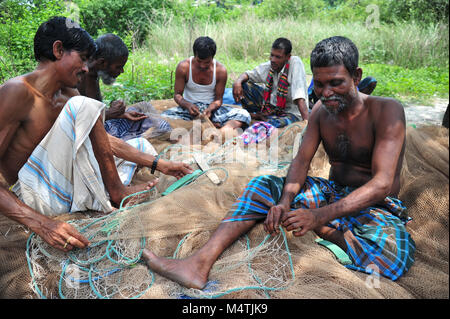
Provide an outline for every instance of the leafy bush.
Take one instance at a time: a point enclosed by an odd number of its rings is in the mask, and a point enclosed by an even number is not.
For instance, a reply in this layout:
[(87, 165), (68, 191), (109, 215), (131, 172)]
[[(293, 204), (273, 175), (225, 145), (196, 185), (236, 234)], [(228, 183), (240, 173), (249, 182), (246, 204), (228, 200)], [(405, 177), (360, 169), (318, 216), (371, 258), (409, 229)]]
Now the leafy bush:
[(309, 1), (299, 0), (287, 0), (283, 1), (277, 0), (264, 0), (255, 10), (257, 15), (268, 18), (279, 18), (291, 16), (292, 17), (307, 17), (309, 18), (318, 17), (319, 13), (327, 7), (327, 2), (323, 0), (313, 0)]
[(364, 74), (363, 76), (373, 76), (379, 81), (373, 94), (382, 96), (393, 97), (405, 102), (417, 102), (426, 103), (436, 97), (448, 98), (449, 78), (448, 69), (433, 67), (413, 69), (414, 70), (403, 68), (398, 66), (381, 64), (368, 64), (362, 66)]
[(414, 20), (415, 21), (419, 21), (424, 24), (434, 24), (439, 22), (449, 24), (449, 0), (404, 0), (400, 1), (392, 0), (385, 0), (387, 9), (384, 13), (385, 21), (390, 23), (403, 20), (408, 21)]
[(115, 33), (124, 38), (129, 32), (133, 33), (138, 43), (143, 41), (152, 25), (161, 21), (161, 14), (167, 10), (172, 11), (175, 0), (167, 0), (163, 1), (155, 0), (76, 0), (75, 3), (80, 7), (80, 22), (87, 31), (94, 37), (99, 36), (98, 30)]
[(174, 72), (177, 64), (179, 61), (172, 58), (165, 61), (156, 61), (155, 57), (146, 48), (136, 50), (130, 55), (123, 74), (119, 76), (117, 85), (108, 86), (101, 83), (101, 88), (105, 103), (109, 104), (112, 100), (122, 99), (128, 104), (130, 104), (144, 100), (165, 99), (173, 97), (173, 88), (175, 76)]
[(6, 0), (0, 3), (0, 83), (14, 76), (31, 71), (36, 66), (33, 50), (33, 40), (36, 32), (41, 23), (56, 15), (63, 15), (67, 13), (63, 2), (55, 0), (38, 0), (32, 1)]
[(271, 18), (284, 17), (288, 16), (320, 20), (324, 22), (353, 22), (364, 22), (371, 13), (375, 10), (380, 23), (393, 23), (409, 21), (415, 21), (426, 25), (429, 24), (443, 23), (448, 24), (449, 20), (449, 5), (448, 0), (340, 0), (312, 0), (308, 1), (300, 0), (265, 0), (254, 10), (259, 16)]

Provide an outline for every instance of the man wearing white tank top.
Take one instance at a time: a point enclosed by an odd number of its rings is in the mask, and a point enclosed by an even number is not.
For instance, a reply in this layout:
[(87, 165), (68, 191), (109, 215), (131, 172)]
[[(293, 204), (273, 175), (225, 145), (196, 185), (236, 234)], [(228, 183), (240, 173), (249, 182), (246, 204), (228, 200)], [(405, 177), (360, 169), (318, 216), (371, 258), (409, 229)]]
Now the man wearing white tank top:
[(250, 114), (246, 110), (222, 105), (223, 96), (227, 79), (227, 71), (224, 65), (214, 59), (216, 51), (216, 44), (212, 39), (206, 36), (197, 38), (194, 43), (193, 48), (194, 55), (180, 62), (176, 69), (175, 90), (174, 99), (178, 106), (164, 111), (162, 115), (170, 118), (190, 121), (195, 119), (201, 115), (209, 118), (213, 124), (223, 132), (227, 130), (247, 127), (251, 120)]

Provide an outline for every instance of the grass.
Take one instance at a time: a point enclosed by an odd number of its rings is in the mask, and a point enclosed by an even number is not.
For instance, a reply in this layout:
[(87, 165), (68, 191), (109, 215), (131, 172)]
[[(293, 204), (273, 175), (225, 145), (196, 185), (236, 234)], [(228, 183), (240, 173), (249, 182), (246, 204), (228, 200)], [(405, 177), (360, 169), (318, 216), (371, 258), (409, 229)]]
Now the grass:
[[(371, 75), (379, 81), (373, 94), (383, 96), (395, 98), (406, 104), (415, 104), (432, 105), (434, 98), (449, 98), (449, 75), (448, 68), (429, 67), (410, 69), (393, 65), (374, 63), (370, 64), (361, 64), (363, 71), (363, 77)], [(106, 101), (111, 101), (115, 99), (124, 99), (128, 104), (144, 100), (168, 99), (173, 97), (173, 87), (176, 64), (185, 57), (172, 56), (159, 61), (144, 48), (131, 55), (125, 68), (125, 72), (118, 79), (119, 86), (107, 86), (102, 84), (102, 91)], [(253, 68), (266, 60), (264, 59), (243, 61), (230, 58), (219, 54), (216, 58), (227, 67), (228, 73), (227, 87), (231, 87), (233, 83), (242, 72)], [(303, 58), (306, 74), (312, 76), (309, 64), (309, 59)]]
[(382, 24), (377, 28), (367, 28), (363, 22), (331, 23), (327, 21), (296, 19), (289, 17), (278, 20), (265, 20), (250, 14), (238, 20), (227, 20), (217, 23), (186, 21), (168, 17), (162, 25), (155, 25), (149, 35), (146, 46), (153, 56), (164, 58), (168, 56), (177, 55), (183, 57), (191, 54), (192, 43), (198, 36), (207, 35), (211, 37), (216, 41), (218, 49), (218, 56), (223, 55), (233, 59), (246, 61), (264, 59), (268, 56), (272, 42), (278, 37), (286, 37), (292, 41), (294, 54), (307, 58), (317, 42), (325, 38), (336, 35), (341, 35), (350, 38), (359, 47), (361, 63), (387, 63), (408, 68), (414, 68), (434, 66), (439, 67), (448, 66), (449, 53), (448, 40), (449, 35), (448, 26), (439, 24), (426, 26), (421, 26), (416, 23), (401, 23), (393, 25), (386, 25)]
[(342, 23), (323, 23), (317, 20), (296, 19), (287, 17), (282, 20), (265, 20), (250, 14), (239, 20), (227, 20), (217, 23), (200, 22), (193, 20), (181, 20), (170, 15), (166, 16), (164, 24), (154, 25), (145, 44), (133, 51), (126, 66), (125, 71), (117, 81), (125, 86), (103, 87), (105, 100), (123, 98), (130, 103), (145, 99), (155, 99), (172, 98), (174, 74), (177, 63), (192, 54), (192, 45), (197, 36), (208, 35), (215, 40), (218, 48), (216, 58), (226, 66), (228, 71), (228, 80), (227, 87), (231, 87), (234, 80), (243, 72), (268, 59), (271, 45), (274, 39), (281, 36), (289, 38), (293, 45), (293, 54), (301, 56), (308, 74), (312, 75), (309, 66), (309, 54), (317, 42), (329, 36), (340, 35), (348, 37), (354, 41), (360, 51), (360, 62), (365, 76), (370, 75), (378, 79), (378, 84), (374, 94), (396, 98), (407, 103), (413, 102), (431, 104), (435, 97), (448, 98), (449, 82), (449, 73), (448, 26), (438, 25), (421, 26), (416, 23), (401, 23), (394, 25), (381, 25), (374, 29), (369, 29), (362, 22)]
[(426, 67), (428, 68), (409, 69), (393, 65), (373, 64), (368, 64), (362, 66), (365, 75), (370, 75), (375, 77), (379, 81), (373, 94), (383, 96), (392, 97), (408, 104), (416, 104), (431, 105), (435, 98), (449, 98), (449, 75), (448, 68)]

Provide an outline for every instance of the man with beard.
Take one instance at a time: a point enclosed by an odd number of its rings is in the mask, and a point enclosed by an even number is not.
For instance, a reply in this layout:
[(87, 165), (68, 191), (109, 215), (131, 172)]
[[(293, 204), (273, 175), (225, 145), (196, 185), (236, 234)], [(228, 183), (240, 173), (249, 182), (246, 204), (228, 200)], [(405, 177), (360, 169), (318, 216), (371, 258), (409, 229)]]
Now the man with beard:
[(249, 111), (253, 119), (267, 122), (273, 126), (279, 128), (301, 120), (308, 120), (308, 88), (306, 82), (306, 77), (303, 63), (300, 57), (291, 55), (292, 47), (291, 40), (284, 38), (278, 38), (272, 44), (270, 56), (270, 60), (261, 64), (252, 70), (244, 72), (233, 84), (233, 96), (236, 102), (240, 102), (245, 109)]
[[(120, 37), (113, 34), (106, 34), (97, 38), (95, 42), (96, 46), (96, 50), (89, 60), (88, 64), (89, 72), (85, 73), (77, 86), (80, 94), (97, 100), (102, 102), (102, 97), (99, 84), (99, 79), (102, 79), (103, 83), (107, 85), (112, 85), (120, 74), (124, 72), (124, 67), (128, 59), (129, 52), (127, 47)], [(154, 116), (150, 117), (140, 111), (146, 106), (147, 102), (140, 102), (141, 110), (135, 106), (131, 106), (127, 109), (123, 100), (116, 100), (111, 102), (110, 107), (106, 109), (105, 116), (105, 128), (108, 133), (116, 137), (126, 140), (141, 136), (141, 134), (153, 127), (153, 136), (161, 135), (171, 130), (170, 124), (164, 120)]]
[[(271, 234), (278, 234), (280, 225), (297, 236), (303, 236), (309, 231), (313, 231), (322, 238), (338, 246), (349, 256), (351, 263), (344, 266), (355, 270), (377, 273), (393, 280), (399, 279), (412, 265), (414, 260), (415, 243), (404, 227), (408, 219), (405, 206), (397, 198), (400, 188), (400, 175), (405, 147), (405, 118), (403, 106), (397, 100), (367, 95), (358, 91), (357, 87), (362, 75), (362, 69), (358, 67), (358, 49), (349, 39), (337, 36), (325, 39), (318, 43), (311, 54), (311, 68), (313, 75), (315, 91), (320, 100), (313, 108), (300, 148), (290, 167), (286, 178), (267, 175), (252, 179), (206, 244), (190, 257), (181, 260), (160, 258), (146, 248), (142, 257), (151, 269), (187, 287), (203, 288), (207, 282), (210, 269), (222, 252), (243, 234), (247, 232), (259, 221), (264, 221), (264, 230)], [(328, 179), (307, 176), (308, 168), (321, 142), (324, 147), (331, 165)]]
[(190, 121), (202, 116), (208, 118), (216, 127), (220, 129), (223, 136), (228, 136), (229, 133), (234, 134), (237, 128), (244, 127), (250, 123), (251, 119), (249, 113), (243, 109), (222, 105), (223, 97), (227, 80), (227, 71), (224, 65), (214, 59), (216, 52), (216, 45), (213, 39), (205, 36), (195, 39), (193, 46), (193, 56), (180, 62), (176, 68), (174, 93), (174, 99), (178, 106), (164, 111), (162, 115), (170, 118)]
[(141, 152), (121, 140), (108, 135), (104, 128), (102, 120), (104, 104), (96, 100), (80, 95), (76, 87), (83, 73), (88, 72), (87, 61), (95, 50), (94, 42), (88, 33), (73, 21), (64, 17), (55, 17), (41, 24), (34, 37), (34, 54), (38, 64), (34, 71), (11, 79), (0, 86), (0, 171), (10, 188), (0, 185), (0, 213), (27, 227), (50, 245), (66, 252), (76, 247), (84, 248), (90, 243), (74, 226), (51, 217), (61, 214), (88, 210), (109, 213), (130, 195), (153, 188), (155, 182), (129, 186), (125, 185), (116, 166), (116, 158), (127, 162), (125, 171), (133, 171), (137, 165), (149, 167), (179, 178), (193, 171), (186, 164), (160, 160), (147, 153)]

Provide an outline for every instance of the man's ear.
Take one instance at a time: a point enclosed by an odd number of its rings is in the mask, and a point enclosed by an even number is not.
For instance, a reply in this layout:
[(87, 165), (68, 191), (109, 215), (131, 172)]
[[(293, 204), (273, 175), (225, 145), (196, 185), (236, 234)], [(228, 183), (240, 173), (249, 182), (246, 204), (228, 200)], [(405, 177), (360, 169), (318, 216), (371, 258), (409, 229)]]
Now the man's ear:
[(354, 74), (353, 79), (356, 87), (358, 86), (361, 80), (363, 71), (362, 70), (360, 67), (357, 67)]
[(65, 51), (63, 47), (62, 41), (58, 40), (56, 40), (53, 44), (52, 51), (53, 49), (53, 55), (55, 56), (56, 60), (60, 60), (63, 56)]

